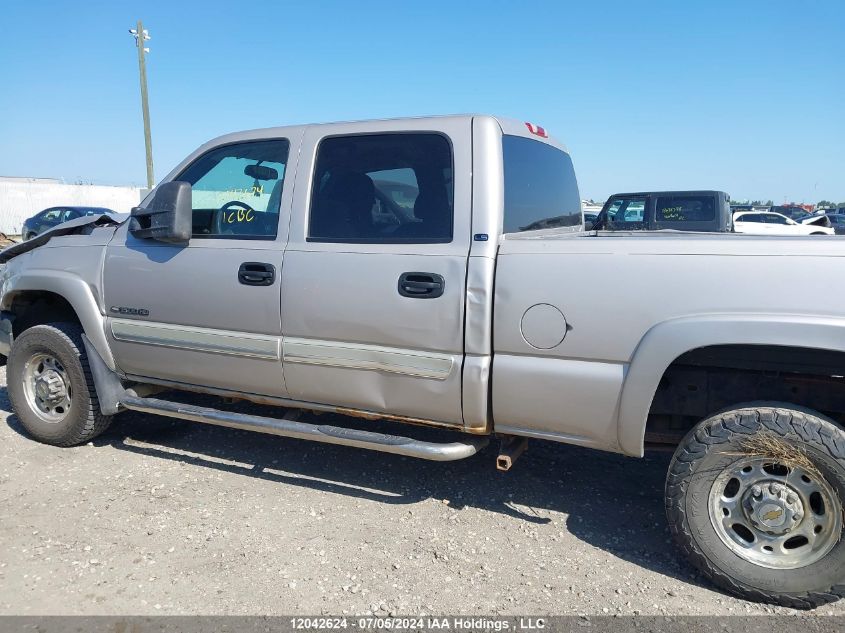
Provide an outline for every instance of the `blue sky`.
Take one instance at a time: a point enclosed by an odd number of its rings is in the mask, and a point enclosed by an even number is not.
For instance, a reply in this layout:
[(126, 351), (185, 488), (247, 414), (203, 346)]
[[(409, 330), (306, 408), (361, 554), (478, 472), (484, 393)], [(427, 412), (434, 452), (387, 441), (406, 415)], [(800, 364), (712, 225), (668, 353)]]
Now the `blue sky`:
[(148, 68), (156, 178), (161, 178), (186, 154), (211, 137), (234, 130), (296, 123), (412, 115), (487, 112), (540, 123), (571, 149), (583, 196), (600, 199), (620, 190), (712, 188), (729, 191), (734, 197), (815, 202), (821, 199), (845, 200), (845, 3), (841, 0), (799, 2), (695, 0), (664, 2), (637, 2), (358, 1), (354, 2), (80, 1), (73, 2), (0, 0), (0, 175), (61, 177), (107, 184), (144, 184), (145, 174), (136, 51), (127, 30), (141, 17), (152, 35)]

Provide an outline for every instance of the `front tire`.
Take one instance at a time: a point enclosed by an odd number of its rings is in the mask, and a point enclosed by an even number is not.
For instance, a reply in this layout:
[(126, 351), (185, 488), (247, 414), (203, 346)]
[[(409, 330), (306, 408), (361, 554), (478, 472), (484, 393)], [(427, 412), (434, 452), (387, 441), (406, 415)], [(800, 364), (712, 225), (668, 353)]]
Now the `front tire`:
[(110, 424), (112, 417), (101, 413), (81, 336), (82, 328), (76, 323), (59, 322), (31, 327), (15, 339), (8, 359), (7, 382), (11, 404), (27, 433), (43, 443), (65, 447), (85, 443), (103, 432)]
[(696, 426), (677, 449), (671, 463), (666, 486), (666, 509), (672, 535), (694, 566), (717, 585), (745, 599), (807, 610), (845, 597), (845, 543), (842, 538), (845, 491), (845, 432), (820, 415), (787, 405), (751, 405), (717, 414)]

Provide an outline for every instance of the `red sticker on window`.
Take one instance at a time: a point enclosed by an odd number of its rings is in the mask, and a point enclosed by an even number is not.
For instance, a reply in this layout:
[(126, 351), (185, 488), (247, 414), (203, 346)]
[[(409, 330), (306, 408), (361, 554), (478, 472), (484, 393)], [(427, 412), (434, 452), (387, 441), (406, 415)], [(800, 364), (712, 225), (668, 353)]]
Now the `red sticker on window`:
[(548, 138), (548, 134), (543, 127), (532, 124), (533, 123), (526, 122), (525, 124), (531, 134), (544, 138)]

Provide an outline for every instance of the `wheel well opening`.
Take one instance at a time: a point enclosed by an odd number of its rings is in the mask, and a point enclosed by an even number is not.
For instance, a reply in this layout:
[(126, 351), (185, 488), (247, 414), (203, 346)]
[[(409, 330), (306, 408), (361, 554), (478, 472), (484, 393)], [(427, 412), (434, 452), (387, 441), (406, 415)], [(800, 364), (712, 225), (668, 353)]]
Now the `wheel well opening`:
[(63, 297), (55, 293), (43, 291), (24, 291), (15, 295), (9, 310), (16, 316), (13, 325), (13, 334), (16, 338), (25, 330), (36, 325), (53, 322), (66, 321), (79, 323), (79, 319), (70, 303)]
[(773, 401), (790, 403), (818, 411), (842, 425), (845, 421), (845, 352), (809, 348), (769, 345), (721, 345), (694, 349), (679, 356), (666, 370), (661, 378), (649, 411), (645, 437), (646, 445), (654, 448), (676, 446), (693, 426), (708, 416), (737, 404), (753, 401)]

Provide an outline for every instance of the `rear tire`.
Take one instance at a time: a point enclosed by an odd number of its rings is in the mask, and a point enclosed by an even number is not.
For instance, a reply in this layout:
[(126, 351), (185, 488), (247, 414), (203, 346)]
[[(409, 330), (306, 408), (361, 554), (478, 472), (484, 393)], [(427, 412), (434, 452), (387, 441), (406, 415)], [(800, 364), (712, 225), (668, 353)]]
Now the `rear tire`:
[(105, 416), (101, 412), (82, 339), (82, 328), (76, 323), (60, 322), (31, 327), (15, 339), (8, 359), (7, 382), (10, 400), (14, 410), (28, 434), (43, 443), (66, 447), (87, 442), (106, 430), (114, 416)]
[(671, 533), (692, 564), (717, 585), (745, 599), (802, 609), (810, 609), (845, 597), (845, 542), (842, 538), (845, 491), (845, 432), (830, 421), (809, 411), (780, 404), (756, 404), (720, 413), (696, 425), (674, 453), (666, 483), (666, 507)]

